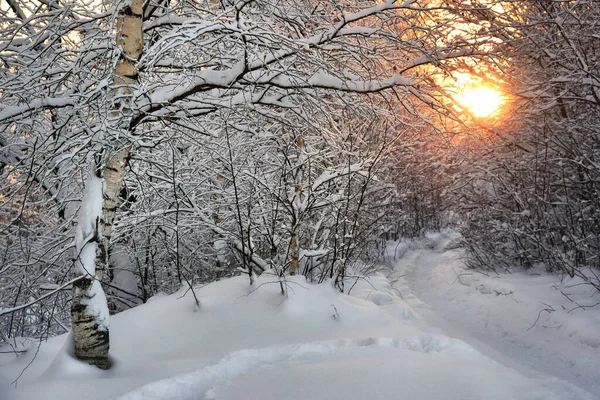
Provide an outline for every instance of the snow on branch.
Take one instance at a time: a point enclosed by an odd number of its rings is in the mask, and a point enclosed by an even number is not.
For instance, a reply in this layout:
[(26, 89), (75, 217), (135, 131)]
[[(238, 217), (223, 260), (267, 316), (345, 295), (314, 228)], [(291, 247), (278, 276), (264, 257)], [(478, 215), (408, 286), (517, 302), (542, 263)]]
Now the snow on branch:
[(76, 103), (75, 99), (70, 97), (60, 97), (56, 98), (52, 97), (45, 97), (40, 99), (36, 99), (30, 102), (21, 105), (13, 106), (7, 106), (0, 111), (0, 122), (3, 122), (9, 119), (17, 117), (40, 108), (61, 108), (75, 105)]
[(343, 168), (339, 171), (331, 172), (325, 172), (315, 179), (312, 187), (312, 191), (316, 191), (324, 184), (334, 179), (347, 175), (358, 172), (367, 167), (371, 160), (366, 160)]
[(374, 80), (344, 80), (323, 71), (319, 71), (311, 76), (308, 80), (303, 81), (296, 77), (289, 77), (284, 75), (280, 75), (266, 82), (282, 88), (294, 89), (311, 88), (330, 89), (349, 92), (360, 93), (373, 93), (382, 91), (397, 86), (411, 86), (413, 81), (400, 75), (395, 75), (388, 79)]

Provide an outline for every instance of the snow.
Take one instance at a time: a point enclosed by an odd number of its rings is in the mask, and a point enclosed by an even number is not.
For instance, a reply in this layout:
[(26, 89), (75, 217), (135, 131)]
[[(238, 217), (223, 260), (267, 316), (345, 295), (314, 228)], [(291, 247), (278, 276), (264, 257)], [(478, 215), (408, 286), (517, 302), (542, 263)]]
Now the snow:
[(343, 176), (358, 172), (362, 170), (367, 168), (371, 162), (371, 160), (367, 160), (362, 162), (343, 167), (339, 170), (330, 172), (323, 172), (319, 177), (315, 178), (312, 186), (312, 191), (318, 190), (323, 184), (328, 182), (340, 176)]
[(146, 111), (156, 104), (167, 104), (173, 102), (173, 100), (185, 95), (187, 93), (192, 93), (202, 87), (209, 87), (207, 88), (217, 87), (226, 88), (234, 82), (245, 70), (245, 59), (238, 62), (229, 68), (224, 70), (210, 69), (203, 70), (189, 82), (185, 81), (175, 85), (165, 85), (157, 89), (149, 96), (149, 102), (142, 101), (140, 105), (140, 112), (142, 113)]
[[(120, 397), (119, 400), (166, 399), (197, 399), (199, 394), (205, 393), (205, 398), (222, 399), (241, 399), (252, 393), (252, 398), (271, 399), (300, 399), (409, 398), (419, 399), (440, 398), (461, 400), (486, 398), (499, 400), (509, 398), (517, 391), (526, 392), (522, 399), (550, 399), (549, 393), (533, 385), (525, 379), (515, 379), (510, 370), (504, 369), (496, 372), (494, 363), (482, 358), (463, 342), (441, 337), (421, 336), (415, 338), (400, 340), (373, 338), (308, 343), (262, 349), (252, 349), (235, 352), (216, 363), (192, 373), (153, 383)], [(367, 384), (353, 385), (349, 383), (365, 380), (365, 371), (375, 371)], [(435, 364), (437, 368), (426, 374), (430, 385), (423, 385), (423, 371)], [(477, 371), (477, 382), (473, 381), (473, 375), (464, 376), (462, 369)], [(497, 385), (497, 379), (507, 378), (508, 385)], [(398, 381), (403, 383), (399, 385), (390, 384)]]
[(56, 98), (50, 97), (43, 97), (24, 104), (13, 106), (7, 106), (0, 110), (0, 122), (19, 116), (27, 112), (46, 107), (56, 108), (63, 107), (72, 106), (76, 104), (76, 99), (69, 97), (60, 97)]
[[(399, 74), (397, 74), (388, 79), (378, 80), (352, 81), (344, 80), (322, 71), (318, 71), (309, 78), (308, 84), (313, 87), (318, 87), (332, 89), (353, 91), (354, 92), (366, 93), (380, 91), (386, 88), (397, 86), (412, 86), (413, 84), (411, 80)], [(274, 81), (280, 82), (282, 76), (278, 76)], [(289, 86), (298, 85), (299, 84), (295, 82)]]
[[(600, 365), (600, 307), (590, 307), (600, 302), (600, 293), (577, 278), (560, 278), (536, 269), (516, 270), (510, 274), (487, 274), (467, 269), (463, 261), (464, 253), (459, 249), (441, 251), (445, 246), (458, 239), (456, 234), (430, 235), (427, 247), (421, 243), (402, 243), (396, 251), (404, 256), (396, 263), (394, 273), (389, 279), (397, 278), (395, 286), (409, 305), (418, 310), (419, 315), (429, 323), (443, 329), (446, 333), (466, 341), (486, 355), (528, 374), (544, 376), (548, 379), (568, 382), (593, 394), (593, 398), (600, 399), (600, 382), (597, 378), (597, 372)], [(582, 396), (563, 397), (568, 398), (586, 398)]]
[(81, 274), (95, 275), (95, 260), (97, 248), (97, 240), (91, 240), (101, 231), (97, 225), (102, 214), (103, 198), (103, 179), (96, 176), (95, 172), (92, 170), (87, 181), (86, 192), (79, 212), (77, 229), (75, 239), (76, 251), (79, 256), (78, 268)]
[(88, 289), (89, 297), (84, 297), (80, 304), (86, 305), (86, 315), (94, 316), (94, 320), (98, 327), (98, 331), (106, 331), (109, 327), (109, 312), (104, 291), (102, 290), (101, 283), (97, 280), (93, 280), (91, 287)]
[[(87, 292), (83, 297), (79, 292), (75, 295), (82, 298), (81, 304), (86, 305), (86, 314), (94, 317), (94, 321), (98, 326), (98, 330), (105, 331), (109, 329), (109, 311), (107, 305), (105, 294), (99, 281), (95, 279), (96, 269), (96, 257), (98, 250), (98, 244), (101, 239), (100, 227), (99, 227), (103, 204), (103, 188), (104, 180), (96, 175), (92, 167), (87, 181), (86, 192), (79, 213), (75, 241), (76, 254), (78, 255), (77, 264), (78, 272), (82, 275), (86, 275), (94, 277), (91, 286), (87, 288)], [(83, 289), (77, 288), (77, 292)]]
[[(349, 295), (337, 292), (329, 281), (315, 286), (299, 276), (286, 277), (287, 296), (282, 296), (278, 277), (267, 271), (250, 286), (246, 276), (225, 279), (196, 289), (202, 307), (196, 310), (192, 294), (184, 290), (169, 296), (155, 296), (147, 304), (114, 316), (111, 323), (111, 369), (104, 372), (72, 358), (68, 335), (54, 338), (40, 345), (36, 361), (23, 373), (17, 388), (7, 386), (33, 358), (38, 346), (19, 356), (0, 352), (0, 379), (2, 400), (37, 399), (235, 399), (246, 398), (277, 399), (337, 399), (476, 400), (596, 400), (600, 392), (592, 376), (600, 364), (592, 333), (600, 324), (597, 309), (545, 313), (530, 331), (539, 309), (533, 298), (538, 296), (559, 311), (563, 296), (551, 286), (557, 278), (523, 273), (496, 278), (464, 272), (459, 250), (444, 250), (452, 236), (430, 237), (428, 243), (405, 243), (390, 246), (390, 256), (399, 255), (390, 271), (348, 281)], [(583, 289), (566, 280), (560, 288), (570, 287), (570, 294), (580, 301), (585, 300)], [(510, 353), (511, 339), (514, 346), (530, 344), (518, 354)], [(542, 369), (540, 364), (559, 366), (565, 371)], [(561, 323), (561, 328), (542, 328), (549, 323)], [(500, 332), (507, 343), (493, 341)], [(457, 282), (455, 271), (462, 273), (463, 283)], [(527, 363), (526, 357), (540, 359)]]

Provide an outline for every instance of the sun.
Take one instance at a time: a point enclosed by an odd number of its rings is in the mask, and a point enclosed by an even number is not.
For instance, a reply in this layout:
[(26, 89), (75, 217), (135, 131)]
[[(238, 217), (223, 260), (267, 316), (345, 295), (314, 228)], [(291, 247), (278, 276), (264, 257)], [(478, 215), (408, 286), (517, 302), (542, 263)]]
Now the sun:
[(463, 107), (469, 110), (476, 118), (485, 118), (490, 116), (499, 109), (504, 102), (502, 95), (498, 91), (488, 87), (475, 87), (467, 90), (460, 94), (454, 96), (455, 100)]

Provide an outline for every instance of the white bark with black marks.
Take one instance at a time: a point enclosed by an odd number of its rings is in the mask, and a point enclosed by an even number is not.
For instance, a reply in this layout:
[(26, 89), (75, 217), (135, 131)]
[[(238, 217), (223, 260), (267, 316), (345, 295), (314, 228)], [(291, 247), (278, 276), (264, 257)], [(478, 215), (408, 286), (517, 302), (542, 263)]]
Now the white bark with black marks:
[[(109, 368), (109, 329), (108, 320), (109, 314), (105, 295), (100, 283), (108, 264), (108, 254), (113, 225), (117, 209), (119, 195), (131, 153), (131, 143), (119, 143), (117, 150), (111, 150), (106, 142), (101, 152), (105, 160), (104, 165), (96, 165), (95, 172), (96, 176), (91, 176), (88, 182), (88, 192), (82, 208), (76, 242), (81, 271), (86, 277), (75, 283), (71, 313), (75, 356), (103, 369)], [(117, 24), (117, 44), (123, 48), (114, 73), (114, 103), (112, 109), (110, 129), (118, 133), (124, 129), (128, 129), (129, 104), (138, 79), (136, 63), (143, 51), (143, 0), (134, 0), (120, 9)], [(111, 136), (109, 131), (104, 141), (108, 142)]]

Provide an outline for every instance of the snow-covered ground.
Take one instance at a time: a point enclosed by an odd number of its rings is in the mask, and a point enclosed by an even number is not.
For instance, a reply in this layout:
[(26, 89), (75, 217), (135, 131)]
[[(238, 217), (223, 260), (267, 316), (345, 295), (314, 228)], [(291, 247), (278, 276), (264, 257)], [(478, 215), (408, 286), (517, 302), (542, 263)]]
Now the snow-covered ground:
[[(600, 309), (567, 311), (575, 306), (558, 289), (580, 302), (598, 299), (581, 286), (570, 287), (569, 282), (557, 283), (555, 278), (522, 273), (493, 278), (463, 270), (459, 250), (443, 250), (453, 235), (432, 235), (427, 242), (403, 243), (389, 250), (403, 256), (393, 263), (394, 270), (378, 273), (366, 280), (358, 280), (348, 296), (336, 292), (329, 283), (310, 285), (301, 277), (287, 278), (288, 297), (281, 296), (279, 283), (274, 276), (262, 275), (252, 289), (244, 276), (217, 282), (196, 291), (202, 306), (197, 310), (190, 292), (152, 298), (149, 303), (111, 318), (111, 351), (113, 367), (105, 372), (71, 359), (67, 336), (57, 337), (16, 356), (0, 348), (0, 399), (27, 399), (296, 399), (511, 400), (591, 400), (600, 398), (600, 388), (593, 378), (600, 368), (599, 345)], [(37, 352), (37, 358), (18, 380), (18, 386), (10, 385)], [(540, 309), (540, 300), (557, 311), (543, 312), (532, 329)]]
[(467, 269), (462, 261), (462, 250), (444, 250), (459, 238), (454, 233), (429, 235), (429, 240), (399, 244), (394, 251), (397, 259), (391, 279), (397, 279), (396, 286), (403, 298), (427, 323), (441, 328), (446, 334), (465, 341), (484, 354), (529, 376), (545, 379), (547, 385), (559, 387), (567, 382), (592, 394), (595, 399), (600, 398), (600, 293), (577, 278), (551, 276), (539, 270), (516, 271), (511, 274), (484, 273)]

